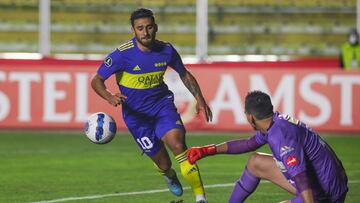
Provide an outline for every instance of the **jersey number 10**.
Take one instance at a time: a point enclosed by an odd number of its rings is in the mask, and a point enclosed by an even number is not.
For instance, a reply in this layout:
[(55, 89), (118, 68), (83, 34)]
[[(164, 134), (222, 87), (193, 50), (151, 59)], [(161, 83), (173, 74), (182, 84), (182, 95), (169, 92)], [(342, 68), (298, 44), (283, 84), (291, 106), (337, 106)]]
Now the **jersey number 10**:
[(143, 137), (141, 138), (137, 138), (136, 140), (144, 150), (151, 149), (153, 147), (153, 143), (151, 141), (148, 137)]

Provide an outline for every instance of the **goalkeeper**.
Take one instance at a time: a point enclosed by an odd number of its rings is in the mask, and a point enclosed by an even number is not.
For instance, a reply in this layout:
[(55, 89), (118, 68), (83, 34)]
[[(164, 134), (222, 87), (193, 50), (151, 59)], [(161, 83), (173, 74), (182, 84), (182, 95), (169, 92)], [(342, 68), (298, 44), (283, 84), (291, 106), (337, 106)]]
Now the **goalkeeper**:
[(190, 148), (187, 154), (190, 163), (194, 163), (198, 160), (206, 156), (218, 154), (240, 154), (256, 150), (263, 145), (268, 143), (272, 151), (272, 155), (257, 152), (251, 155), (240, 179), (236, 182), (228, 203), (237, 203), (244, 202), (247, 197), (255, 190), (259, 183), (260, 179), (266, 179), (286, 190), (295, 196), (292, 200), (284, 201), (296, 203), (304, 202), (343, 203), (345, 199), (348, 189), (347, 184), (347, 177), (341, 162), (334, 152), (326, 142), (322, 140), (320, 136), (303, 123), (289, 116), (273, 112), (273, 106), (268, 95), (260, 91), (254, 91), (247, 94), (245, 101), (245, 113), (248, 121), (256, 131), (255, 135), (247, 139), (233, 140), (221, 144)]

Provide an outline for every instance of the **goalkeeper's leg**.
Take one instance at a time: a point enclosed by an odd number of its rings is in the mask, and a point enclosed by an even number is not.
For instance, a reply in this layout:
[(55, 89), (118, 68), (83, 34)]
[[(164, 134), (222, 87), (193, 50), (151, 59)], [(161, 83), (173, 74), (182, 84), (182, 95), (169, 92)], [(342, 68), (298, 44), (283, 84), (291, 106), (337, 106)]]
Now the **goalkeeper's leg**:
[(235, 203), (244, 202), (247, 197), (253, 192), (254, 192), (256, 188), (259, 183), (260, 179), (266, 179), (272, 182), (291, 193), (296, 194), (295, 188), (289, 183), (276, 165), (276, 163), (274, 159), (271, 155), (262, 153), (254, 153), (250, 157), (242, 175), (238, 181), (236, 182), (229, 200), (229, 203)]
[(289, 182), (285, 177), (280, 170), (282, 166), (277, 165), (277, 164), (273, 156), (270, 154), (256, 152), (251, 155), (248, 161), (247, 165), (248, 171), (256, 177), (261, 179), (265, 179), (279, 186), (287, 191), (292, 194), (296, 194), (296, 190), (294, 186), (291, 184)]
[(205, 193), (198, 166), (195, 164), (190, 164), (186, 156), (186, 150), (187, 148), (185, 144), (185, 134), (184, 130), (180, 129), (172, 129), (163, 136), (162, 139), (166, 144), (170, 148), (179, 164), (181, 172), (184, 178), (188, 183), (191, 187), (194, 194), (196, 198), (196, 202), (206, 202)]

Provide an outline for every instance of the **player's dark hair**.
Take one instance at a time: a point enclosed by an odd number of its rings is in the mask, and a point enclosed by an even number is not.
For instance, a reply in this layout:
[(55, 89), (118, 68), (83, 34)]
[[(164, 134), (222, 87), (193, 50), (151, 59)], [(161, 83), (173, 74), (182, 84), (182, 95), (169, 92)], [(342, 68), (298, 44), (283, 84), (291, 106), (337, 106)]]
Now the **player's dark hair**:
[(133, 25), (134, 27), (134, 22), (136, 19), (143, 18), (151, 18), (154, 23), (155, 23), (155, 19), (153, 11), (149, 9), (145, 8), (140, 8), (136, 9), (136, 10), (132, 12), (130, 19), (132, 27)]
[(270, 117), (274, 114), (273, 110), (273, 106), (269, 95), (261, 91), (255, 90), (257, 91), (252, 91), (248, 93), (245, 99), (245, 112), (251, 114), (256, 118), (261, 120)]

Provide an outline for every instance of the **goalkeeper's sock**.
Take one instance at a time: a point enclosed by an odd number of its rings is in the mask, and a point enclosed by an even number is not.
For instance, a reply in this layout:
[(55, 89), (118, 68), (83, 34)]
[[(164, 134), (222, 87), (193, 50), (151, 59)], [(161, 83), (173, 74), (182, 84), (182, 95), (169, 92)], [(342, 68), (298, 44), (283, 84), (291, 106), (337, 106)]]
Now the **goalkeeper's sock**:
[(198, 166), (195, 164), (189, 164), (191, 163), (187, 160), (186, 153), (187, 151), (184, 152), (176, 156), (175, 158), (179, 163), (181, 172), (184, 178), (188, 183), (191, 187), (193, 192), (196, 197), (196, 201), (205, 200), (206, 200), (205, 195), (205, 193)]
[(247, 167), (245, 167), (245, 169), (242, 175), (238, 181), (236, 182), (229, 200), (229, 203), (237, 203), (244, 202), (247, 197), (254, 191), (258, 185), (260, 181), (260, 179), (254, 176), (248, 171)]

